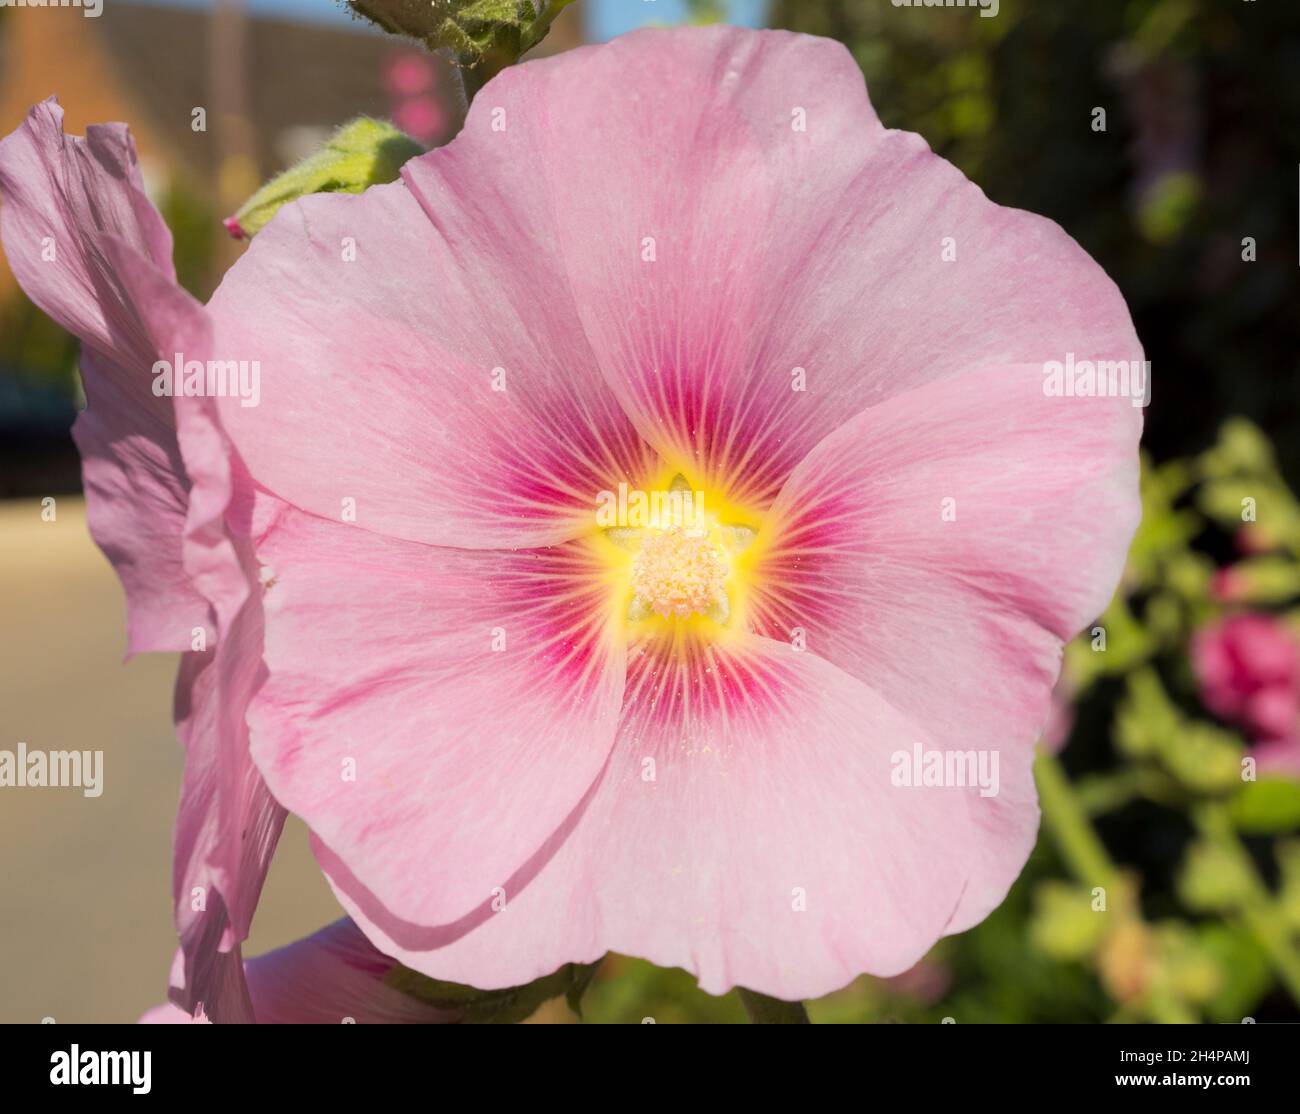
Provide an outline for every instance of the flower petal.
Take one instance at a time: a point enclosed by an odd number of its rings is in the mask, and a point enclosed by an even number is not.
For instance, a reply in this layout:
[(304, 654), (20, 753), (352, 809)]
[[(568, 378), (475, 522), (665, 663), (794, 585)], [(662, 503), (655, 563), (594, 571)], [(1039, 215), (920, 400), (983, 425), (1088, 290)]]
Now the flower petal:
[[(298, 942), (243, 962), (251, 1004), (251, 1019), (261, 1024), (328, 1024), (353, 1023), (427, 1024), (450, 1023), (460, 1020), (453, 1012), (430, 1005), (385, 984), (384, 977), (396, 964), (376, 950), (352, 922), (345, 918)], [(140, 1018), (143, 1024), (189, 1023), (192, 1017), (172, 1004), (155, 1008)]]
[(996, 798), (970, 800), (986, 862), (984, 886), (971, 885), (953, 931), (977, 922), (999, 903), (1034, 845), (1038, 817), (1031, 771), (1032, 749), (1048, 714), (1063, 643), (1103, 610), (1118, 583), (1128, 545), (1140, 516), (1137, 445), (1142, 413), (1126, 399), (1048, 397), (1041, 367), (1018, 365), (993, 368), (919, 388), (859, 414), (829, 437), (798, 467), (764, 522), (771, 542), (754, 567), (756, 627), (773, 638), (789, 639), (797, 628), (806, 645), (906, 710), (934, 735), (961, 749), (1002, 750), (1003, 790)]
[(186, 766), (175, 835), (173, 881), (177, 924), (182, 949), (172, 977), (172, 1000), (192, 1014), (202, 1005), (205, 1015), (217, 1023), (250, 1021), (247, 993), (244, 989), (239, 945), (245, 938), (287, 813), (274, 799), (249, 756), (246, 709), (262, 673), (260, 607), (251, 602), (228, 628), (214, 651), (185, 654), (177, 683), (177, 731), (186, 750)]
[(861, 683), (814, 655), (762, 638), (740, 634), (735, 642), (691, 649), (638, 646), (629, 668), (627, 709), (608, 767), (571, 831), (558, 832), (550, 859), (483, 922), (423, 929), (401, 921), (374, 899), (325, 847), (316, 851), (342, 903), (380, 949), (430, 976), (491, 988), (525, 982), (570, 962), (590, 962), (609, 949), (692, 971), (710, 994), (740, 985), (786, 999), (821, 996), (866, 971), (889, 976), (910, 968), (943, 933), (966, 886), (981, 884), (971, 853), (972, 819), (960, 799), (976, 790), (892, 784), (895, 751), (936, 745), (923, 729)]
[(145, 196), (131, 141), (124, 124), (91, 126), (85, 138), (63, 136), (61, 108), (51, 99), (34, 107), (20, 128), (0, 142), (0, 236), (15, 276), (33, 302), (84, 342), (81, 365), (88, 404), (72, 429), (82, 455), (89, 530), (120, 576), (129, 604), (129, 651), (188, 649), (194, 627), (211, 627), (210, 607), (183, 572), (182, 541), (189, 485), (177, 443), (172, 399), (154, 397), (150, 370), (158, 355), (150, 336), (158, 324), (149, 318), (174, 312), (174, 300), (162, 306), (135, 301), (112, 264), (110, 244), (123, 243), (160, 272), (175, 291), (170, 235)]
[[(476, 214), (485, 225), (503, 204), (502, 178), (512, 174), (514, 196), (530, 199), (529, 231), (540, 252), (562, 254), (562, 272), (602, 373), (647, 441), (698, 485), (725, 488), (733, 498), (762, 507), (807, 452), (851, 415), (899, 392), (989, 364), (1063, 359), (1069, 349), (1088, 359), (1127, 358), (1138, 352), (1117, 288), (1059, 227), (1037, 216), (998, 207), (915, 135), (883, 129), (870, 105), (859, 69), (846, 49), (830, 39), (720, 27), (638, 31), (601, 46), (513, 67), (497, 77), (476, 98), (457, 142), (409, 166), (406, 174), (435, 210), (470, 166), (486, 200)], [(957, 257), (945, 261), (945, 237), (951, 237)]]
[(439, 199), (436, 224), (403, 182), (373, 188), (361, 196), (314, 194), (285, 207), (226, 276), (211, 305), (222, 320), (220, 350), (230, 358), (258, 360), (262, 386), (259, 406), (223, 399), (222, 419), (253, 475), (280, 498), (336, 522), (347, 508), (357, 524), (390, 536), (436, 544), (484, 547), (550, 544), (573, 536), (592, 521), (597, 493), (650, 468), (648, 451), (599, 379), (571, 305), (553, 273), (553, 259), (516, 227), (526, 216), (524, 196), (470, 234), (451, 231), (467, 193), (494, 189), (490, 168), (476, 166)]
[[(187, 754), (174, 849), (173, 888), (183, 959), (174, 970), (173, 995), (191, 1013), (202, 1004), (206, 1016), (215, 1021), (246, 1021), (248, 1004), (238, 946), (246, 936), (286, 812), (270, 796), (249, 755), (245, 710), (261, 677), (262, 619), (258, 572), (250, 538), (236, 533), (227, 520), (236, 493), (236, 472), (249, 487), (221, 429), (214, 400), (206, 397), (175, 398), (176, 438), (189, 482), (182, 535), (182, 573), (213, 607), (214, 625), (199, 645), (189, 642), (177, 677), (176, 727)], [(165, 274), (120, 239), (102, 236), (102, 252), (129, 304), (151, 307), (141, 322), (143, 341), (160, 353), (184, 350), (199, 359), (209, 355), (211, 329), (204, 310)]]
[(585, 547), (575, 544), (538, 551), (475, 551), (422, 546), (296, 513), (286, 516), (258, 548), (271, 576), (265, 596), (267, 681), (249, 709), (253, 756), (277, 799), (304, 820), (395, 913), (420, 923), (435, 924), (473, 914), (536, 852), (596, 779), (612, 743), (624, 683), (624, 650), (606, 631), (606, 590)]

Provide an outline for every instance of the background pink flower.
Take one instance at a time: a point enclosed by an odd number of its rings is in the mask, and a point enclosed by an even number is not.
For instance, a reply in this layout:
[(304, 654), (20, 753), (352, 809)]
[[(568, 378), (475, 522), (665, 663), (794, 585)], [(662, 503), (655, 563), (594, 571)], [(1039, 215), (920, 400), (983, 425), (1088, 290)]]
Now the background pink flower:
[(391, 57), (385, 67), (383, 77), (385, 86), (392, 97), (390, 118), (400, 130), (423, 143), (430, 144), (444, 139), (450, 132), (448, 112), (436, 89), (440, 73), (433, 59), (427, 54), (411, 51), (403, 51)]
[(1241, 724), (1261, 747), (1261, 757), (1267, 757), (1269, 765), (1300, 766), (1294, 755), (1300, 732), (1300, 643), (1282, 621), (1267, 613), (1251, 612), (1232, 616), (1199, 632), (1193, 641), (1192, 658), (1204, 704), (1218, 716)]

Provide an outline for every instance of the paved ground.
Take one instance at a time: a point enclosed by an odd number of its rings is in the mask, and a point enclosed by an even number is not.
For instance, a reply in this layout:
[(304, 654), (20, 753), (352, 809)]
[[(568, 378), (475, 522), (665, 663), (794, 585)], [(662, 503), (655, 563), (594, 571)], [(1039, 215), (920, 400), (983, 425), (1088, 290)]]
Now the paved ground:
[[(0, 749), (104, 750), (104, 792), (93, 800), (74, 789), (0, 788), (0, 1023), (39, 1021), (131, 1021), (165, 997), (167, 973), (175, 945), (170, 909), (170, 843), (183, 757), (172, 733), (170, 713), (175, 657), (167, 655), (142, 656), (123, 666), (125, 601), (111, 568), (88, 537), (81, 500), (60, 498), (55, 523), (42, 523), (38, 501), (0, 503)], [(341, 914), (308, 852), (305, 830), (291, 819), (264, 894), (247, 952), (254, 955), (307, 934)]]

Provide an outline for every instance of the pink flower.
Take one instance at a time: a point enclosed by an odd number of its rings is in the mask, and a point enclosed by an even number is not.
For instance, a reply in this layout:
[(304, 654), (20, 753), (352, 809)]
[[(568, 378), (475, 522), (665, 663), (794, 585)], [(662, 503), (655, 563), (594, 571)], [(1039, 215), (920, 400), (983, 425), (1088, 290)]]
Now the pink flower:
[(130, 137), (122, 124), (92, 127), (84, 140), (62, 135), (62, 112), (52, 99), (35, 107), (22, 127), (0, 142), (0, 232), (10, 266), (32, 300), (83, 342), (81, 366), (88, 404), (73, 429), (82, 457), (90, 531), (118, 571), (128, 598), (129, 651), (184, 651), (176, 688), (176, 718), (187, 759), (175, 848), (175, 908), (185, 959), (176, 972), (175, 998), (191, 1011), (202, 1001), (213, 1020), (251, 1020), (239, 953), (285, 815), (251, 763), (244, 712), (261, 672), (261, 613), (251, 541), (267, 501), (246, 483), (238, 500), (233, 499), (232, 465), (212, 397), (161, 397), (152, 391), (152, 365), (181, 351), (200, 361), (211, 355), (211, 323), (204, 309), (175, 284), (169, 233), (145, 195)]
[(1300, 648), (1297, 640), (1280, 620), (1263, 612), (1237, 614), (1198, 632), (1192, 643), (1192, 659), (1200, 687), (1201, 700), (1215, 715), (1241, 724), (1261, 745), (1261, 765), (1300, 768)]
[(428, 96), (419, 96), (406, 99), (395, 106), (392, 116), (393, 123), (406, 134), (426, 144), (432, 143), (443, 135), (447, 125), (446, 113), (435, 98)]
[(383, 77), (384, 85), (394, 97), (408, 97), (427, 92), (434, 86), (437, 77), (434, 63), (428, 55), (411, 51), (404, 51), (391, 56), (385, 63)]
[(431, 145), (448, 137), (451, 131), (448, 113), (434, 91), (438, 80), (438, 71), (432, 58), (426, 54), (405, 51), (393, 56), (384, 67), (384, 83), (392, 96), (391, 117), (393, 122), (401, 131), (427, 145)]
[[(1136, 452), (1142, 413), (1125, 398), (1056, 397), (1043, 386), (1047, 360), (1142, 358), (1122, 297), (1097, 266), (1053, 223), (995, 205), (915, 136), (881, 127), (848, 52), (828, 40), (717, 27), (646, 32), (506, 70), (480, 92), (457, 140), (407, 164), (401, 181), (357, 196), (314, 195), (284, 208), (227, 276), (192, 335), (210, 327), (214, 359), (259, 361), (262, 399), (176, 400), (190, 508), (162, 537), (190, 556), (220, 629), (214, 658), (194, 664), (177, 899), (206, 877), (232, 915), (190, 914), (191, 941), (185, 1002), (240, 1001), (238, 949), (280, 813), (256, 810), (264, 792), (305, 819), (338, 898), (379, 951), (429, 975), (487, 988), (512, 986), (613, 950), (688, 969), (714, 994), (739, 984), (786, 999), (822, 995), (863, 973), (903, 973), (940, 937), (974, 925), (1001, 901), (1034, 844), (1038, 815), (1030, 765), (1066, 640), (1104, 608), (1139, 516)], [(618, 490), (702, 492), (703, 517), (688, 528), (604, 530), (595, 509)], [(135, 257), (117, 253), (98, 281), (146, 318), (177, 299), (133, 276)], [(0, 189), (34, 182), (26, 234), (65, 214), (61, 199), (36, 201), (51, 175), (2, 153)], [(910, 762), (955, 751), (980, 756), (993, 782), (930, 784)], [(150, 517), (126, 487), (103, 496), (104, 513)], [(19, 274), (39, 302), (50, 276)], [(146, 395), (149, 350), (130, 363)], [(93, 240), (95, 211), (68, 217)], [(40, 158), (68, 173), (50, 139)]]

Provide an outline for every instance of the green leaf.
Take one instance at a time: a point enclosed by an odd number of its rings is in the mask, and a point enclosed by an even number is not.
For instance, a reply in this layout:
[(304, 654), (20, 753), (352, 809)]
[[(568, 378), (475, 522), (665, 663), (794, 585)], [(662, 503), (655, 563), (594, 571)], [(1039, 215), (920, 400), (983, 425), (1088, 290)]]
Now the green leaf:
[(1238, 1022), (1251, 1011), (1268, 990), (1272, 980), (1267, 954), (1249, 932), (1238, 927), (1217, 922), (1208, 922), (1198, 928), (1201, 947), (1215, 962), (1224, 975), (1220, 980), (1217, 991), (1205, 1007), (1210, 1020), (1221, 1023)]
[(595, 976), (600, 966), (600, 960), (592, 964), (576, 966), (565, 994), (567, 1004), (572, 1011), (579, 1019), (583, 1018), (582, 1002), (584, 994)]
[(1240, 831), (1247, 834), (1268, 834), (1300, 830), (1300, 783), (1284, 779), (1266, 778), (1258, 781), (1245, 783), (1231, 803), (1230, 813), (1233, 824)]

